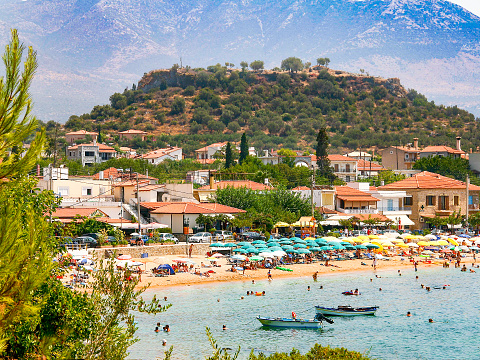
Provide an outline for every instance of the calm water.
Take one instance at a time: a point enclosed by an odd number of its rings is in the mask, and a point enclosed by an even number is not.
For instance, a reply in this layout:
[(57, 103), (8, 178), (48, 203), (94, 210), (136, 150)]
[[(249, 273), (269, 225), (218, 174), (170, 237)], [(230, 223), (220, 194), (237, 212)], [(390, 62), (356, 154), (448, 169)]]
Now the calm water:
[[(204, 328), (209, 327), (220, 346), (234, 348), (241, 346), (240, 359), (246, 359), (252, 349), (266, 353), (278, 351), (289, 351), (295, 347), (303, 353), (309, 350), (315, 343), (364, 352), (375, 358), (384, 359), (480, 359), (480, 273), (463, 273), (458, 269), (428, 268), (417, 271), (404, 270), (401, 277), (394, 271), (376, 272), (381, 278), (375, 278), (373, 272), (320, 276), (316, 284), (311, 278), (301, 278), (269, 281), (243, 282), (149, 290), (144, 298), (154, 296), (168, 296), (168, 300), (173, 306), (166, 312), (155, 316), (137, 315), (140, 341), (131, 347), (130, 359), (150, 359), (163, 358), (162, 338), (167, 340), (167, 347), (174, 345), (174, 359), (203, 359), (211, 350)], [(348, 318), (334, 318), (335, 324), (325, 323), (323, 330), (275, 329), (264, 329), (254, 317), (258, 315), (288, 318), (293, 310), (299, 317), (314, 318), (314, 305), (334, 306), (341, 305), (363, 306), (380, 305), (376, 316)], [(171, 333), (154, 333), (154, 328), (158, 321), (163, 325), (170, 324)], [(363, 295), (357, 297), (340, 295), (342, 291), (359, 288)], [(249, 290), (267, 292), (265, 297), (250, 296), (240, 299)], [(445, 289), (433, 289), (429, 292), (421, 288), (420, 283), (430, 286), (451, 285)], [(228, 330), (222, 331), (222, 324), (227, 324)], [(407, 310), (412, 313), (413, 317), (406, 317)], [(435, 319), (435, 323), (428, 323), (429, 318)], [(311, 291), (306, 290), (310, 284)]]

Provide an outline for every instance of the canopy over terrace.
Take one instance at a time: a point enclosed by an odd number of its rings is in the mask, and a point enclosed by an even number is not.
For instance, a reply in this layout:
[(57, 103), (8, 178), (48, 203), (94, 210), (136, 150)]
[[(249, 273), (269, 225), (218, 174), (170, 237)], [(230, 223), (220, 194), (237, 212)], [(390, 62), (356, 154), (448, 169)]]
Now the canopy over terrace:
[(367, 213), (371, 213), (376, 212), (377, 204), (380, 200), (374, 197), (370, 194), (347, 186), (337, 186), (335, 187), (337, 206), (337, 210), (347, 214)]
[(367, 221), (371, 220), (375, 220), (377, 223), (377, 225), (384, 226), (388, 223), (392, 222), (391, 221), (387, 216), (379, 214), (358, 214), (354, 216), (354, 219), (358, 222), (360, 226), (367, 226), (372, 224), (367, 223)]
[(326, 220), (320, 221), (320, 224), (323, 226), (340, 226), (339, 220), (348, 220), (353, 218), (355, 216), (353, 215), (340, 215), (336, 214), (338, 215), (333, 215), (327, 218)]

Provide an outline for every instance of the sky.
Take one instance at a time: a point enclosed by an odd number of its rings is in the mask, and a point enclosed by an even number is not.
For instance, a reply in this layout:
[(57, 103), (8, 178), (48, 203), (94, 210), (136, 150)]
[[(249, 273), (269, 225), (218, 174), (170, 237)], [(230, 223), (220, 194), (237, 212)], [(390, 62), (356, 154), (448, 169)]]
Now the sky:
[(459, 5), (478, 16), (480, 16), (480, 0), (448, 0), (451, 2)]

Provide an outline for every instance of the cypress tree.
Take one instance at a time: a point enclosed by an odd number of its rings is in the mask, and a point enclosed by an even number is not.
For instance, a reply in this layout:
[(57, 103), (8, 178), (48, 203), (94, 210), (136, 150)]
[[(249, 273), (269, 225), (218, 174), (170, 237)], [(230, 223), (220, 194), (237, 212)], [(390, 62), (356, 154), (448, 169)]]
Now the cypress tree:
[(317, 145), (316, 152), (318, 171), (319, 175), (332, 180), (333, 176), (329, 158), (328, 160), (328, 152), (329, 140), (327, 132), (325, 127), (322, 127), (319, 131), (317, 138)]
[(230, 142), (227, 142), (225, 153), (225, 160), (226, 158), (225, 164), (225, 168), (227, 169), (232, 166), (233, 166), (233, 155), (232, 151), (231, 144)]
[(241, 138), (240, 148), (239, 163), (242, 164), (243, 162), (247, 157), (249, 153), (248, 150), (248, 144), (247, 140), (246, 135), (244, 132)]

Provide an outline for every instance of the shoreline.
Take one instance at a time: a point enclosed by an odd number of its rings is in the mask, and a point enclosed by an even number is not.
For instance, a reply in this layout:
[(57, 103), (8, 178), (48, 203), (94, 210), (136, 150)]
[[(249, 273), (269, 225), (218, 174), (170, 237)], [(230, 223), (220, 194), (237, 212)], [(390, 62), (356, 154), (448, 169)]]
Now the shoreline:
[[(201, 272), (211, 270), (216, 271), (208, 277), (192, 274), (194, 273), (180, 273), (163, 277), (155, 277), (149, 272), (156, 264), (146, 262), (147, 274), (142, 274), (141, 281), (137, 287), (139, 288), (149, 284), (147, 290), (153, 290), (166, 287), (201, 285), (222, 283), (229, 282), (249, 282), (253, 280), (268, 280), (268, 269), (246, 270), (244, 275), (227, 271), (230, 267), (227, 263), (226, 259), (219, 259), (218, 263), (221, 267), (212, 267), (200, 268)], [(276, 269), (272, 269), (271, 273), (273, 281), (277, 278), (295, 278), (312, 277), (314, 273), (318, 271), (318, 279), (320, 280), (322, 276), (346, 273), (367, 272), (371, 272), (372, 276), (377, 272), (385, 270), (394, 270), (412, 269), (413, 271), (414, 266), (409, 259), (401, 260), (400, 256), (396, 256), (387, 261), (383, 260), (378, 261), (376, 271), (372, 266), (372, 260), (359, 259), (338, 261), (332, 261), (333, 266), (325, 267), (323, 261), (310, 264), (306, 264), (284, 265), (294, 271), (290, 272)], [(429, 267), (441, 266), (442, 262), (439, 260), (433, 260), (429, 264), (421, 262), (417, 265), (419, 269)], [(204, 256), (194, 256), (190, 259), (199, 263), (203, 262), (208, 263)]]

